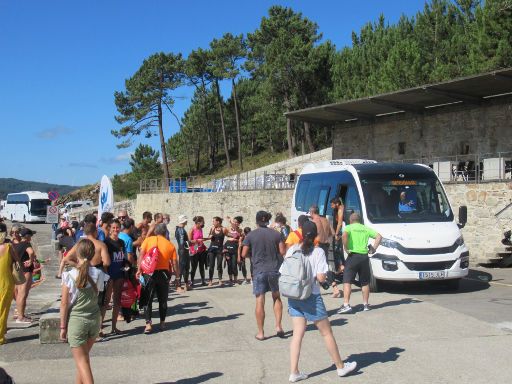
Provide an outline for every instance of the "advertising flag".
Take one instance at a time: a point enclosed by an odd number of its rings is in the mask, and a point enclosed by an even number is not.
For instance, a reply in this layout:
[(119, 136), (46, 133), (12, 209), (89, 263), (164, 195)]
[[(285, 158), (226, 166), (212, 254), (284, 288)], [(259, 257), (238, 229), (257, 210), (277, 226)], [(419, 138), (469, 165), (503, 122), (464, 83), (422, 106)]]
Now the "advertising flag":
[(99, 194), (98, 215), (98, 219), (101, 218), (101, 214), (104, 212), (111, 212), (113, 208), (114, 201), (113, 190), (112, 185), (108, 177), (104, 175), (101, 180)]

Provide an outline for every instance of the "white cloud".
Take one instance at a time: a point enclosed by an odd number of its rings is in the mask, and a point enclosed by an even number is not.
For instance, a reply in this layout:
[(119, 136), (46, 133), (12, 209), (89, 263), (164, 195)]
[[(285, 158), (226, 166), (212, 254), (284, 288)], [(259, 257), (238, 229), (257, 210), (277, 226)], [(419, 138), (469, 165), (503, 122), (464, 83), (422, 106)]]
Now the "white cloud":
[(71, 133), (72, 131), (71, 129), (63, 126), (55, 126), (57, 127), (42, 130), (36, 133), (36, 137), (43, 140), (50, 140), (62, 135), (65, 135)]

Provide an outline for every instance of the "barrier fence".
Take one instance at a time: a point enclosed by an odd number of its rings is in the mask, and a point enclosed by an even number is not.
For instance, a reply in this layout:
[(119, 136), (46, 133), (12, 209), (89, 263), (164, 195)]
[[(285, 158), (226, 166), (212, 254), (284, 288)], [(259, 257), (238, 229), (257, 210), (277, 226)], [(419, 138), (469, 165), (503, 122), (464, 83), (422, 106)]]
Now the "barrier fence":
[(208, 181), (203, 181), (196, 177), (179, 178), (169, 179), (152, 179), (140, 181), (140, 193), (156, 193), (160, 192), (181, 193), (206, 192), (243, 191), (266, 190), (274, 189), (278, 190), (293, 189), (295, 185), (295, 173), (288, 174), (275, 172), (273, 173), (267, 172), (257, 173), (245, 172), (245, 173)]
[[(206, 181), (196, 177), (140, 180), (140, 193), (156, 193), (161, 192), (180, 193), (203, 192), (247, 191), (277, 189), (279, 190), (294, 189), (297, 173), (265, 172), (247, 172), (227, 177)], [(476, 183), (494, 181), (510, 180), (512, 173), (512, 151), (489, 154), (473, 154), (438, 157), (426, 157), (395, 160), (390, 160), (396, 162), (425, 164), (432, 168), (442, 182), (463, 183)]]

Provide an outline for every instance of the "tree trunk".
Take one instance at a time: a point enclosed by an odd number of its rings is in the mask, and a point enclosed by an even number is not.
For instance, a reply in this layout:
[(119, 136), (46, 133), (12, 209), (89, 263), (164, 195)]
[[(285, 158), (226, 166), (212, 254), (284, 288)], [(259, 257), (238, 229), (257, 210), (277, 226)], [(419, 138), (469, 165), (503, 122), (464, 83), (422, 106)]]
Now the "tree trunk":
[(291, 121), (288, 117), (287, 120), (287, 138), (288, 150), (288, 154), (289, 158), (292, 158), (293, 156), (293, 152), (292, 133)]
[(228, 168), (232, 168), (227, 141), (226, 131), (225, 128), (222, 103), (219, 86), (218, 79), (215, 79), (216, 90), (219, 109), (221, 125), (221, 128), (223, 137), (224, 147), (226, 158)]
[(205, 84), (204, 79), (201, 79), (202, 87), (202, 101), (207, 133), (208, 149), (208, 155), (209, 163), (208, 168), (210, 171), (214, 169), (215, 161), (215, 156), (213, 148), (213, 142), (208, 113), (207, 103), (207, 99), (206, 95), (207, 93)]
[(314, 145), (312, 141), (310, 130), (310, 123), (308, 122), (304, 122), (304, 134), (308, 148), (309, 153), (311, 153), (315, 151)]
[[(288, 150), (288, 154), (289, 158), (292, 158), (293, 156), (292, 134), (291, 120), (288, 117), (287, 120), (287, 136)], [(284, 102), (285, 102), (286, 111), (289, 112), (291, 111), (291, 104), (289, 98), (287, 94), (285, 94)]]
[(238, 153), (239, 162), (240, 170), (243, 170), (242, 149), (241, 144), (241, 136), (240, 121), (238, 107), (237, 98), (236, 87), (234, 77), (232, 80), (232, 87), (234, 103), (235, 114), (237, 131)]
[(169, 172), (167, 160), (166, 146), (165, 143), (163, 131), (163, 120), (162, 109), (161, 100), (158, 104), (158, 120), (159, 134), (161, 147), (162, 159), (162, 165), (166, 182), (168, 182), (169, 178)]
[(274, 153), (274, 147), (272, 137), (271, 130), (269, 133), (269, 144), (271, 152), (272, 153)]

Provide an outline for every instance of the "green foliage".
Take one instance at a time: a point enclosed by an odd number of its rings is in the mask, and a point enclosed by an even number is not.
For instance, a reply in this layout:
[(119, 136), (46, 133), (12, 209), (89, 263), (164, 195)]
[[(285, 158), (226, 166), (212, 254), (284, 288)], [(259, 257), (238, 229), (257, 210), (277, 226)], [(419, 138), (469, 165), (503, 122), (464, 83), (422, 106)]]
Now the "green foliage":
[[(246, 170), (288, 150), (289, 155), (331, 146), (330, 128), (317, 123), (287, 122), (283, 115), (286, 111), (379, 94), (512, 66), (512, 0), (431, 0), (413, 17), (402, 16), (395, 24), (389, 24), (383, 15), (352, 33), (352, 46), (338, 49), (329, 41), (323, 40), (317, 24), (291, 8), (272, 6), (257, 29), (244, 35), (234, 35), (228, 32), (218, 39), (212, 39), (208, 49), (199, 48), (191, 52), (184, 62), (179, 55), (159, 53), (148, 58), (132, 78), (126, 81), (126, 91), (115, 94), (119, 115), (116, 120), (124, 127), (111, 133), (124, 140), (121, 145), (128, 145), (135, 135), (152, 136), (157, 125), (162, 123), (159, 105), (172, 111), (172, 90), (184, 84), (196, 87), (189, 107), (181, 121), (180, 130), (165, 143), (161, 132), (163, 158), (169, 157), (173, 176), (207, 174), (211, 175), (225, 172), (230, 159), (238, 159), (238, 165), (231, 172), (242, 169), (242, 157)], [(231, 82), (231, 96), (224, 100), (218, 91), (218, 83), (224, 80)]]
[(135, 150), (135, 151), (130, 157), (129, 165), (131, 166), (133, 175), (140, 178), (153, 179), (162, 177), (162, 169), (161, 164), (159, 160), (159, 152), (154, 150), (151, 146), (142, 144), (140, 144)]

